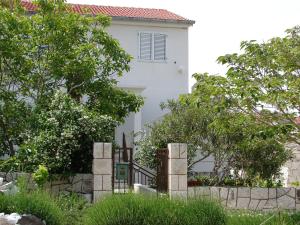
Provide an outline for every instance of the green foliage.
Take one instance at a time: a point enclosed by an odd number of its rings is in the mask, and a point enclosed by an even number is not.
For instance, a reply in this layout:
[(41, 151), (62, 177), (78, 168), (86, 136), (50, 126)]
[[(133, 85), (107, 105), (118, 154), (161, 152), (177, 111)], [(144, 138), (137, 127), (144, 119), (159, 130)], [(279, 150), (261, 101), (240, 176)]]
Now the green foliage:
[[(188, 161), (189, 169), (209, 156), (213, 156), (215, 160), (214, 175), (220, 178), (219, 183), (228, 175), (231, 169), (237, 171), (242, 170), (249, 179), (253, 178), (257, 176), (267, 180), (279, 175), (281, 166), (290, 158), (290, 152), (286, 149), (280, 141), (283, 133), (273, 132), (269, 125), (265, 124), (246, 114), (237, 110), (230, 104), (224, 105), (226, 94), (222, 92), (223, 86), (224, 78), (215, 76), (201, 75), (195, 75), (197, 80), (192, 93), (187, 95), (181, 96), (178, 102), (170, 101), (162, 106), (171, 110), (161, 121), (155, 123), (150, 127), (149, 134), (144, 136), (138, 144), (139, 146), (136, 156), (137, 160), (142, 164), (152, 168), (156, 167), (155, 155), (158, 148), (166, 148), (168, 143), (188, 143)], [(195, 157), (197, 153), (201, 153), (201, 157)], [(211, 85), (218, 82), (219, 86)]]
[(229, 212), (227, 223), (229, 225), (262, 225), (260, 224), (269, 225), (294, 225), (299, 224), (300, 221), (298, 213), (292, 214), (287, 213), (283, 212), (268, 213), (240, 212)]
[(166, 198), (149, 198), (137, 195), (119, 195), (115, 196), (109, 197), (102, 201), (97, 203), (87, 210), (86, 214), (84, 216), (84, 225), (119, 225), (123, 224), (132, 225), (155, 225), (159, 224), (164, 225), (184, 225), (188, 224), (193, 225), (218, 225), (225, 224), (225, 214), (221, 207), (216, 203), (205, 200), (198, 200), (185, 202), (183, 201), (172, 201)]
[(137, 143), (138, 147), (138, 151), (135, 157), (142, 165), (145, 165), (151, 168), (156, 168), (155, 156), (157, 148), (166, 148), (168, 143), (188, 143), (188, 163), (190, 168), (196, 163), (194, 159), (196, 152), (200, 146), (207, 150), (205, 155), (209, 152), (211, 147), (209, 142), (205, 141), (208, 136), (208, 131), (207, 127), (210, 119), (207, 110), (199, 108), (186, 106), (178, 102), (170, 101), (167, 103), (161, 105), (163, 109), (168, 108), (171, 112), (163, 117), (163, 119), (149, 126), (149, 135), (144, 134), (139, 142)]
[(0, 163), (0, 171), (6, 172), (15, 171), (20, 171), (23, 169), (20, 169), (21, 163), (19, 159), (18, 159), (14, 156), (6, 160), (1, 160)]
[(239, 97), (230, 92), (231, 87), (226, 77), (218, 76), (210, 76), (207, 74), (194, 74), (197, 82), (191, 95), (183, 96), (181, 100), (188, 103), (201, 108), (206, 106), (213, 116), (213, 121), (209, 124), (209, 128), (215, 137), (214, 144), (219, 150), (216, 159), (220, 161), (229, 161), (229, 165), (238, 170), (242, 170), (246, 171), (248, 176), (259, 176), (264, 179), (270, 179), (272, 175), (278, 175), (280, 167), (291, 157), (291, 152), (284, 147), (287, 136), (287, 130), (283, 128), (282, 124), (276, 124), (270, 125), (260, 118), (272, 116), (274, 114), (269, 111), (261, 111), (254, 114), (249, 114), (244, 110), (238, 106)]
[(34, 181), (35, 181), (39, 188), (43, 188), (48, 179), (49, 175), (48, 170), (45, 166), (41, 165), (40, 164), (38, 168), (32, 175), (32, 177)]
[[(286, 36), (282, 38), (276, 37), (264, 43), (259, 43), (255, 41), (245, 41), (241, 43), (242, 54), (228, 54), (218, 58), (219, 63), (226, 65), (228, 69), (225, 80), (228, 88), (225, 92), (230, 96), (234, 96), (236, 101), (234, 103), (235, 107), (248, 114), (254, 116), (256, 115), (257, 119), (267, 124), (272, 128), (272, 132), (286, 133), (289, 140), (298, 143), (299, 137), (299, 125), (295, 117), (299, 116), (300, 94), (299, 90), (300, 86), (300, 79), (299, 74), (300, 66), (299, 61), (300, 51), (299, 47), (300, 39), (300, 27), (298, 26), (286, 31)], [(268, 113), (260, 113), (261, 109)]]
[(221, 181), (217, 178), (219, 177), (200, 176), (196, 176), (194, 179), (189, 182), (192, 186), (214, 186), (216, 185), (221, 186), (225, 186), (252, 187), (272, 188), (281, 187), (282, 187), (282, 184), (280, 180), (268, 179), (263, 179), (257, 176), (257, 177), (244, 178), (231, 176), (225, 176)]
[(31, 69), (31, 62), (27, 57), (29, 49), (29, 44), (28, 39), (24, 39), (24, 36), (27, 36), (29, 32), (30, 22), (25, 16), (16, 17), (9, 9), (3, 9), (0, 5), (0, 34), (1, 38), (0, 45), (0, 122), (0, 154), (9, 154), (13, 155), (15, 153), (13, 145), (18, 144), (22, 141), (21, 133), (27, 128), (26, 122), (30, 112), (30, 108), (21, 96), (22, 94), (26, 92), (26, 85), (23, 84), (28, 81), (27, 75)]
[(22, 214), (31, 214), (36, 216), (41, 219), (46, 221), (47, 224), (52, 225), (65, 225), (65, 218), (60, 208), (56, 204), (54, 200), (45, 192), (36, 192), (26, 193), (22, 192), (15, 195), (0, 195), (0, 211), (6, 213), (14, 213), (16, 212)]
[(30, 192), (30, 190), (28, 180), (26, 176), (25, 175), (17, 177), (17, 180), (16, 185), (19, 192), (19, 193), (24, 194), (26, 194)]
[(300, 186), (300, 182), (298, 181), (293, 181), (295, 182), (291, 182), (291, 186), (295, 187), (299, 187)]
[(74, 100), (66, 94), (59, 92), (56, 93), (47, 110), (42, 110), (36, 118), (36, 131), (20, 149), (18, 156), (24, 167), (27, 164), (38, 166), (39, 165), (45, 165), (48, 169), (50, 173), (87, 172), (91, 172), (92, 156), (92, 147), (94, 141), (112, 142), (114, 129), (117, 123), (109, 117), (101, 115), (86, 108)]
[[(217, 177), (212, 177), (200, 175), (198, 176), (197, 177), (196, 175), (195, 180), (198, 182), (199, 186), (211, 186), (216, 185), (218, 183), (218, 179), (215, 178)], [(225, 177), (224, 181), (224, 183), (226, 179)], [(220, 183), (218, 184), (219, 186), (220, 184)]]
[[(15, 145), (24, 147), (17, 153), (22, 165), (17, 168), (32, 171), (45, 162), (50, 172), (61, 169), (70, 171), (70, 155), (75, 156), (71, 152), (81, 150), (78, 154), (78, 159), (71, 159), (77, 162), (86, 155), (90, 158), (90, 143), (93, 137), (98, 141), (111, 140), (113, 136), (111, 131), (117, 122), (122, 122), (129, 113), (138, 111), (143, 103), (143, 98), (116, 87), (116, 75), (121, 76), (124, 72), (128, 72), (131, 58), (121, 47), (118, 41), (113, 38), (106, 30), (110, 23), (110, 18), (103, 15), (91, 17), (69, 12), (63, 1), (50, 1), (36, 0), (37, 13), (30, 15), (19, 9), (18, 4), (0, 3), (0, 88), (0, 156), (6, 153), (12, 156), (15, 154)], [(74, 102), (68, 106), (53, 101), (57, 92), (63, 90)], [(73, 115), (64, 111), (73, 106)], [(57, 157), (64, 157), (63, 162), (58, 161)], [(64, 126), (61, 121), (64, 116), (66, 120)], [(110, 136), (102, 134), (105, 129)], [(79, 165), (85, 165), (86, 161), (81, 161)], [(37, 158), (37, 154), (45, 159)], [(51, 118), (58, 119), (51, 122)], [(64, 161), (67, 166), (62, 166)], [(79, 137), (79, 141), (73, 140)], [(46, 154), (42, 154), (45, 148)], [(53, 165), (58, 163), (57, 168)], [(63, 116), (59, 117), (60, 112)]]
[(60, 209), (61, 209), (64, 214), (66, 223), (64, 224), (69, 225), (80, 225), (84, 224), (82, 220), (83, 215), (86, 209), (90, 206), (83, 197), (81, 197), (74, 193), (66, 194), (61, 193), (60, 195), (55, 198), (56, 203)]

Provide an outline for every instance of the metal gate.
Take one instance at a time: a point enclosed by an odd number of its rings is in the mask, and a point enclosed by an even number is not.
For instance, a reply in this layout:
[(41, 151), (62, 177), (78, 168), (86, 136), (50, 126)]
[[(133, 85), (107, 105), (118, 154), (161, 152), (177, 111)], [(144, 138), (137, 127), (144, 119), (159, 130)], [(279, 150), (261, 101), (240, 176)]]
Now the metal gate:
[(114, 148), (113, 151), (112, 164), (113, 162), (113, 172), (112, 183), (113, 193), (128, 193), (131, 188), (132, 190), (133, 186), (133, 150), (132, 148), (128, 148), (124, 147), (126, 148)]
[(139, 165), (138, 163), (133, 160), (133, 148), (114, 148), (113, 151), (112, 163), (113, 169), (112, 175), (113, 175), (112, 179), (112, 183), (113, 193), (128, 193), (133, 187), (134, 183), (150, 186), (155, 186), (156, 173), (144, 167)]
[(133, 189), (133, 185), (136, 183), (153, 187), (156, 187), (158, 192), (167, 192), (168, 188), (168, 149), (158, 149), (156, 154), (158, 164), (157, 169), (157, 173), (149, 169), (139, 165), (138, 163), (133, 160), (133, 148), (126, 147), (125, 135), (123, 133), (123, 146), (120, 148), (113, 148), (112, 166), (113, 170), (112, 175), (112, 183), (113, 193), (127, 193)]

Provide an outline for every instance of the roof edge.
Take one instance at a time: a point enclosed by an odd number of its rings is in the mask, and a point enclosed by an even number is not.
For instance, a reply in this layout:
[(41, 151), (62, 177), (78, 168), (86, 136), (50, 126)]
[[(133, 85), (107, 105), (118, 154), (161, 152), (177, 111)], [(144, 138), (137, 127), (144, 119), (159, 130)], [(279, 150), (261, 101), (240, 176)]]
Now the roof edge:
[(189, 19), (184, 20), (166, 19), (149, 18), (139, 17), (134, 17), (116, 16), (110, 16), (113, 20), (124, 21), (129, 21), (146, 22), (151, 22), (155, 23), (160, 22), (165, 23), (180, 24), (184, 24), (190, 26), (194, 25), (195, 23), (195, 21), (193, 20), (187, 20)]
[[(115, 16), (110, 16), (105, 14), (102, 14), (112, 18), (113, 20), (122, 21), (127, 21), (146, 22), (160, 23), (159, 22), (165, 23), (178, 24), (182, 24), (190, 26), (192, 26), (196, 23), (195, 22), (194, 20), (187, 20), (189, 19), (183, 20), (165, 19), (150, 18), (136, 17)], [(38, 13), (34, 10), (27, 10), (27, 13), (31, 15)], [(82, 14), (81, 15), (92, 16), (96, 16), (98, 15), (90, 14)]]

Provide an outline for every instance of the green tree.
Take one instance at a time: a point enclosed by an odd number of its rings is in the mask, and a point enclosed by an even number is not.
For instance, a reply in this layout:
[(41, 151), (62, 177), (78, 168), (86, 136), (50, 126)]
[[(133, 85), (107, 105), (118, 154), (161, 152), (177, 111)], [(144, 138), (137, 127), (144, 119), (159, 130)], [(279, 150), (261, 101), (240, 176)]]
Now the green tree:
[(30, 83), (30, 79), (29, 75), (33, 65), (32, 61), (29, 57), (30, 47), (29, 39), (23, 37), (29, 36), (30, 30), (30, 22), (27, 17), (21, 16), (17, 16), (11, 13), (11, 11), (0, 7), (0, 38), (1, 36), (0, 45), (0, 139), (0, 155), (6, 153), (13, 155), (15, 151), (13, 146), (21, 143), (21, 134), (27, 126), (26, 123), (30, 109), (25, 100), (28, 93), (28, 83)]
[[(238, 170), (242, 169), (246, 172), (248, 176), (259, 176), (263, 178), (270, 178), (274, 175), (278, 175), (281, 167), (291, 156), (291, 152), (284, 147), (287, 136), (287, 130), (280, 124), (276, 124), (270, 125), (261, 120), (262, 117), (267, 117), (272, 116), (273, 112), (265, 110), (260, 111), (259, 114), (247, 114), (236, 105), (239, 101), (239, 97), (235, 95), (231, 92), (231, 85), (226, 77), (220, 76), (210, 76), (207, 74), (195, 74), (196, 84), (194, 85), (192, 95), (185, 97), (181, 100), (199, 108), (209, 109), (213, 116), (212, 123), (208, 125), (213, 135), (217, 136), (217, 157), (213, 156), (217, 159), (217, 165), (226, 162), (225, 171), (231, 167)], [(219, 154), (221, 157), (219, 161)]]
[[(122, 49), (118, 41), (113, 38), (106, 30), (110, 23), (110, 18), (103, 15), (90, 17), (68, 12), (68, 6), (62, 1), (53, 1), (37, 0), (36, 5), (37, 13), (30, 15), (19, 7), (18, 1), (5, 1), (0, 4), (0, 78), (0, 127), (1, 147), (0, 154), (8, 153), (14, 155), (16, 145), (22, 146), (25, 142), (27, 146), (34, 146), (34, 151), (40, 154), (44, 151), (64, 151), (59, 144), (52, 150), (47, 144), (48, 132), (58, 131), (49, 136), (56, 140), (61, 138), (58, 130), (63, 131), (66, 124), (61, 124), (55, 128), (44, 127), (47, 119), (42, 120), (41, 116), (52, 116), (48, 113), (65, 108), (64, 101), (54, 104), (57, 109), (52, 108), (57, 92), (64, 91), (66, 95), (64, 99), (70, 97), (84, 111), (84, 115), (89, 115), (90, 122), (103, 127), (96, 128), (88, 125), (86, 129), (75, 125), (73, 132), (79, 135), (79, 142), (72, 151), (77, 151), (79, 146), (83, 147), (85, 143), (84, 135), (88, 136), (88, 145), (80, 150), (85, 151), (92, 141), (112, 140), (113, 135), (111, 131), (117, 123), (121, 123), (130, 112), (137, 112), (143, 103), (142, 98), (117, 87), (116, 76), (122, 76), (124, 72), (128, 72), (131, 56)], [(74, 115), (61, 113), (66, 116), (65, 121), (74, 119)], [(101, 119), (103, 116), (109, 118), (101, 123), (96, 119)], [(108, 131), (107, 135), (102, 132), (105, 127)], [(68, 164), (73, 156), (68, 154)], [(78, 113), (74, 108), (70, 108), (71, 112)], [(73, 146), (71, 142), (65, 146)], [(70, 169), (67, 165), (65, 170)], [(51, 152), (44, 152), (45, 155)], [(109, 124), (112, 128), (107, 128)]]
[(219, 63), (226, 65), (228, 68), (226, 75), (228, 89), (225, 92), (236, 99), (235, 106), (241, 111), (258, 119), (263, 123), (267, 124), (274, 128), (274, 132), (283, 132), (287, 133), (290, 140), (300, 144), (299, 139), (299, 123), (295, 118), (299, 116), (300, 104), (300, 65), (299, 61), (300, 55), (300, 27), (298, 26), (286, 31), (287, 35), (282, 38), (279, 37), (273, 38), (264, 43), (259, 43), (255, 41), (245, 41), (241, 43), (242, 54), (229, 54), (218, 58)]

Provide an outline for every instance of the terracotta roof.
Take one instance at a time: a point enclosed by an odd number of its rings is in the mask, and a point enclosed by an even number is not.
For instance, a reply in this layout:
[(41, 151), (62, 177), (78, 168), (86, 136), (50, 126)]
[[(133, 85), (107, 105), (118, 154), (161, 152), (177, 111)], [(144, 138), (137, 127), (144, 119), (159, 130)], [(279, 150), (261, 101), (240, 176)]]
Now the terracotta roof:
[[(196, 23), (194, 21), (190, 20), (164, 9), (139, 8), (129, 7), (102, 6), (98, 5), (92, 5), (76, 4), (66, 3), (70, 6), (69, 11), (76, 13), (91, 15), (104, 14), (109, 16), (115, 19), (130, 20), (151, 21), (155, 22), (156, 21), (177, 23), (192, 24)], [(23, 6), (27, 11), (31, 12), (35, 12), (37, 8), (31, 1), (26, 0), (22, 0), (21, 2)]]

